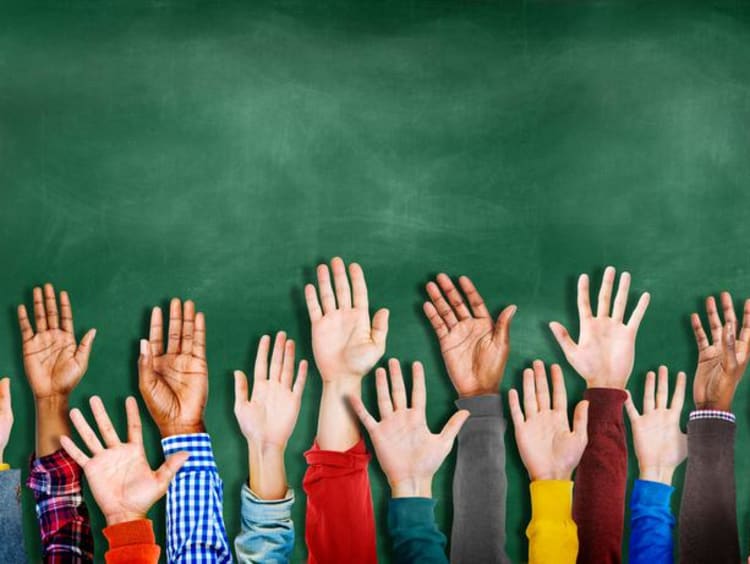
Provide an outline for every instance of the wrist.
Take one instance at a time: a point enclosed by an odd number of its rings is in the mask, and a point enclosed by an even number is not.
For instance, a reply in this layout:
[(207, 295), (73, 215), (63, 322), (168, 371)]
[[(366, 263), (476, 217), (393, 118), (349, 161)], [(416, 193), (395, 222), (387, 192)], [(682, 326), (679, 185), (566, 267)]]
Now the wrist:
[(707, 410), (722, 411), (732, 413), (732, 404), (731, 400), (728, 402), (715, 401), (697, 402), (695, 404), (695, 410)]
[(561, 481), (571, 481), (573, 470), (559, 469), (545, 469), (547, 470), (535, 471), (533, 472), (529, 470), (530, 481), (534, 482), (535, 481), (556, 480)]
[(51, 415), (62, 414), (66, 419), (69, 408), (69, 397), (66, 395), (51, 395), (53, 396), (35, 397), (35, 406), (37, 413), (43, 413), (47, 416)]
[(133, 521), (141, 520), (146, 519), (146, 515), (134, 512), (122, 511), (124, 512), (116, 512), (109, 514), (105, 515), (107, 526), (112, 526), (123, 523)]
[(204, 423), (201, 421), (196, 423), (176, 424), (167, 424), (159, 425), (160, 434), (162, 438), (165, 438), (176, 435), (185, 435), (202, 433), (206, 432)]
[(285, 498), (288, 488), (284, 460), (285, 447), (280, 445), (267, 443), (261, 444), (248, 441), (249, 461), (249, 478), (248, 485), (251, 491), (259, 498), (265, 500), (278, 500)]
[(391, 498), (415, 497), (432, 498), (431, 488), (432, 476), (427, 477), (410, 477), (399, 480), (390, 484), (391, 488)]
[(353, 393), (361, 393), (361, 386), (362, 376), (345, 376), (330, 380), (323, 380), (323, 392), (345, 396), (351, 395)]
[(673, 475), (675, 468), (671, 466), (649, 466), (640, 468), (640, 474), (639, 478), (643, 480), (662, 483), (666, 485), (671, 485)]

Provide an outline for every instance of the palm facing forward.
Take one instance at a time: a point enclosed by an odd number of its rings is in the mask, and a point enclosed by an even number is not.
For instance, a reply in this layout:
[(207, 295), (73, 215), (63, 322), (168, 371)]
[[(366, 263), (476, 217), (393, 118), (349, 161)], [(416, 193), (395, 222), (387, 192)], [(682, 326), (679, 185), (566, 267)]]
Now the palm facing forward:
[(153, 308), (149, 341), (142, 340), (139, 361), (139, 387), (150, 413), (160, 430), (162, 437), (178, 434), (204, 432), (203, 415), (208, 393), (208, 371), (205, 352), (205, 319), (202, 313), (196, 313), (194, 303), (188, 300), (184, 305), (184, 311), (179, 299), (173, 299), (170, 304), (170, 318), (166, 354), (163, 345), (163, 325), (161, 308)]
[(407, 405), (405, 386), (398, 361), (392, 358), (389, 362), (392, 397), (391, 401), (385, 369), (379, 368), (376, 372), (377, 397), (381, 418), (379, 424), (369, 413), (358, 396), (352, 396), (350, 400), (355, 411), (370, 435), (381, 467), (386, 475), (393, 492), (393, 497), (413, 496), (422, 497), (431, 497), (431, 479), (448, 454), (459, 431), (469, 415), (468, 411), (459, 411), (452, 416), (440, 434), (433, 434), (427, 426), (425, 411), (426, 399), (424, 372), (421, 363), (413, 363), (413, 384), (411, 409)]
[(18, 306), (18, 316), (23, 344), (24, 369), (36, 400), (57, 397), (67, 397), (86, 372), (92, 345), (96, 331), (91, 330), (85, 334), (78, 346), (75, 339), (71, 304), (67, 292), (62, 292), (60, 296), (61, 311), (58, 310), (54, 288), (49, 284), (45, 284), (43, 293), (41, 288), (34, 288), (33, 295), (36, 333), (32, 328), (25, 305)]
[(709, 342), (697, 313), (692, 313), (691, 320), (697, 343), (699, 354), (693, 393), (696, 409), (714, 409), (730, 411), (736, 387), (739, 383), (750, 360), (750, 299), (745, 302), (742, 328), (737, 338), (737, 322), (731, 295), (727, 292), (722, 292), (721, 299), (725, 325), (722, 325), (717, 309), (716, 300), (709, 296), (706, 301), (706, 309), (713, 342)]
[(324, 382), (350, 379), (359, 380), (372, 368), (384, 352), (388, 325), (388, 311), (384, 309), (378, 310), (370, 321), (367, 289), (362, 268), (356, 263), (350, 264), (351, 289), (343, 261), (337, 257), (331, 261), (336, 295), (332, 287), (328, 266), (324, 264), (318, 266), (317, 271), (320, 302), (314, 285), (308, 284), (305, 288), (305, 295), (312, 326), (312, 344), (316, 364)]
[(516, 310), (516, 306), (509, 306), (503, 310), (496, 321), (491, 318), (482, 298), (469, 278), (465, 276), (459, 277), (459, 283), (471, 307), (471, 312), (451, 280), (445, 273), (437, 275), (437, 284), (429, 282), (426, 286), (430, 301), (424, 303), (424, 311), (437, 335), (448, 374), (460, 397), (497, 393), (510, 350), (509, 336), (510, 324)]
[(598, 387), (624, 389), (633, 368), (635, 352), (635, 341), (638, 329), (651, 297), (645, 292), (640, 298), (628, 322), (624, 323), (624, 317), (630, 283), (630, 276), (627, 272), (622, 274), (614, 304), (610, 314), (611, 300), (616, 270), (612, 267), (606, 267), (598, 300), (597, 315), (593, 315), (590, 303), (588, 275), (581, 275), (578, 282), (578, 306), (580, 321), (580, 335), (578, 343), (574, 342), (565, 328), (559, 322), (551, 322), (550, 327), (568, 361), (586, 381), (589, 388)]
[(580, 461), (587, 443), (587, 427), (588, 401), (579, 402), (574, 413), (573, 431), (571, 431), (568, 423), (566, 390), (561, 369), (556, 363), (551, 366), (551, 374), (553, 393), (553, 399), (551, 404), (545, 368), (541, 361), (537, 360), (533, 362), (533, 369), (525, 369), (523, 375), (523, 398), (524, 408), (522, 412), (517, 391), (514, 389), (509, 392), (509, 405), (515, 429), (515, 434), (520, 454), (531, 480), (569, 480), (574, 470)]
[(82, 452), (69, 437), (61, 437), (61, 444), (66, 451), (83, 469), (92, 492), (109, 525), (144, 518), (153, 504), (165, 494), (171, 480), (188, 457), (187, 453), (178, 453), (171, 457), (156, 471), (152, 471), (146, 458), (142, 440), (141, 422), (136, 401), (131, 396), (125, 401), (128, 423), (128, 442), (122, 443), (116, 433), (100, 399), (95, 396), (89, 401), (105, 444), (105, 448), (78, 409), (72, 409), (70, 416), (81, 437), (91, 452), (91, 458)]

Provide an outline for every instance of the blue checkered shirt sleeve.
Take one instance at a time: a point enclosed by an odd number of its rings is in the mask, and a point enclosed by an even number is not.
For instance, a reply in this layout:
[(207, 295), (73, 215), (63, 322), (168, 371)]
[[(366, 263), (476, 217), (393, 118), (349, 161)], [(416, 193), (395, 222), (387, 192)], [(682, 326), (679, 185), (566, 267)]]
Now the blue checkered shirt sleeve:
[(189, 452), (190, 457), (176, 475), (169, 487), (167, 495), (167, 552), (168, 562), (181, 564), (226, 563), (233, 562), (222, 513), (223, 499), (222, 484), (214, 458), (209, 434), (201, 434), (177, 435), (162, 439), (162, 448), (166, 457), (181, 451)]

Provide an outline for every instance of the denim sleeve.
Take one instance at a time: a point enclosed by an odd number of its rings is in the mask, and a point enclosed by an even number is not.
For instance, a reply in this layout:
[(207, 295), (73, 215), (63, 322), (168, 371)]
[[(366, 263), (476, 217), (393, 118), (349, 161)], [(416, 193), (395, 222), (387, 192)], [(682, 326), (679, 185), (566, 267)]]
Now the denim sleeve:
[(20, 469), (5, 469), (0, 472), (0, 524), (0, 561), (8, 563), (17, 562), (27, 562), (26, 552), (25, 554), (22, 522), (21, 497), (21, 480)]
[(670, 499), (674, 488), (663, 483), (641, 480), (636, 480), (631, 496), (631, 531), (629, 545), (629, 563), (634, 564), (671, 564), (673, 560), (673, 540), (672, 533), (675, 523), (670, 507)]
[(294, 492), (290, 489), (284, 499), (271, 501), (259, 499), (245, 483), (241, 492), (241, 531), (234, 543), (238, 562), (245, 564), (263, 563), (274, 564), (285, 564), (289, 562), (294, 545), (294, 528), (291, 513), (294, 502)]

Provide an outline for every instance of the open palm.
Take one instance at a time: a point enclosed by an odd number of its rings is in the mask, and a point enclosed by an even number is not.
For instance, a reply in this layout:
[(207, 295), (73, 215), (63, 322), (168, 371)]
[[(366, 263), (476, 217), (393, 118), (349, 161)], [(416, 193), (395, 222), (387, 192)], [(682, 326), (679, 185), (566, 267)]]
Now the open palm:
[(649, 293), (644, 293), (640, 298), (628, 322), (624, 323), (624, 317), (630, 284), (630, 276), (627, 272), (622, 274), (613, 308), (611, 302), (615, 276), (615, 269), (608, 266), (605, 270), (598, 300), (597, 315), (593, 315), (590, 303), (588, 275), (581, 275), (578, 282), (578, 306), (580, 321), (580, 335), (578, 343), (573, 341), (569, 333), (560, 323), (554, 322), (549, 324), (568, 361), (586, 381), (589, 387), (624, 388), (633, 369), (637, 331), (647, 308), (650, 298)]
[(722, 325), (715, 299), (711, 296), (706, 299), (706, 309), (713, 343), (710, 343), (697, 313), (692, 313), (691, 320), (699, 352), (695, 378), (693, 395), (696, 407), (700, 409), (708, 408), (731, 411), (731, 404), (736, 388), (744, 373), (750, 360), (750, 299), (745, 302), (742, 328), (737, 337), (737, 321), (731, 296), (728, 292), (722, 292), (721, 299), (725, 325)]
[(367, 289), (362, 268), (356, 263), (350, 263), (351, 288), (343, 261), (338, 257), (331, 260), (335, 289), (335, 296), (327, 264), (320, 264), (317, 269), (318, 291), (309, 283), (304, 289), (312, 327), (312, 342), (315, 361), (324, 383), (345, 378), (359, 379), (371, 369), (384, 353), (388, 326), (388, 311), (384, 309), (378, 310), (370, 321)]
[(175, 434), (203, 432), (203, 415), (208, 393), (208, 369), (205, 353), (205, 319), (203, 314), (195, 312), (193, 301), (186, 301), (183, 308), (179, 299), (173, 299), (170, 304), (169, 338), (166, 353), (163, 346), (163, 325), (161, 308), (153, 308), (149, 341), (142, 340), (139, 362), (139, 387), (151, 415), (159, 427), (163, 437)]
[(573, 471), (579, 463), (587, 444), (587, 422), (588, 404), (585, 400), (578, 404), (575, 411), (572, 432), (568, 422), (566, 390), (561, 369), (555, 363), (551, 368), (553, 399), (551, 404), (544, 363), (538, 360), (533, 362), (533, 369), (524, 369), (523, 380), (523, 397), (524, 409), (521, 408), (517, 390), (511, 390), (509, 394), (509, 405), (514, 424), (516, 440), (521, 457), (532, 481), (537, 480), (569, 480)]
[(440, 434), (433, 434), (427, 426), (425, 411), (426, 397), (424, 374), (421, 363), (415, 362), (412, 371), (413, 377), (412, 406), (408, 408), (404, 381), (398, 361), (392, 358), (389, 362), (392, 398), (389, 393), (386, 371), (380, 367), (376, 372), (376, 382), (381, 421), (377, 422), (368, 412), (358, 397), (351, 397), (353, 408), (370, 434), (378, 460), (392, 488), (398, 488), (401, 483), (420, 481), (430, 481), (450, 451), (456, 436), (469, 414), (466, 410), (455, 413), (447, 423)]
[(90, 403), (106, 448), (102, 446), (97, 436), (78, 409), (71, 410), (71, 420), (92, 454), (91, 458), (85, 454), (67, 436), (61, 439), (62, 446), (83, 469), (92, 492), (109, 525), (144, 518), (153, 504), (165, 494), (172, 478), (188, 457), (187, 453), (178, 453), (171, 457), (158, 470), (153, 471), (148, 463), (143, 446), (140, 417), (135, 399), (131, 397), (126, 400), (129, 436), (128, 442), (121, 442), (115, 431), (100, 399), (94, 396)]
[(300, 362), (297, 377), (293, 384), (295, 345), (292, 339), (287, 340), (285, 332), (278, 332), (269, 369), (268, 358), (271, 337), (265, 335), (261, 338), (256, 358), (254, 380), (251, 397), (248, 402), (248, 384), (246, 375), (240, 371), (235, 371), (235, 404), (234, 411), (242, 433), (248, 441), (260, 446), (270, 445), (285, 448), (292, 433), (298, 417), (307, 373), (307, 364), (304, 360)]
[(438, 338), (445, 365), (454, 387), (461, 397), (497, 393), (503, 374), (510, 350), (509, 333), (511, 321), (516, 310), (515, 305), (503, 309), (496, 322), (491, 317), (482, 298), (469, 278), (465, 276), (459, 277), (459, 283), (471, 307), (470, 312), (459, 292), (446, 274), (437, 275), (437, 283), (429, 282), (426, 286), (430, 301), (424, 303), (424, 310)]
[(58, 309), (54, 288), (49, 284), (45, 284), (43, 293), (41, 288), (35, 288), (33, 292), (36, 332), (32, 328), (25, 305), (18, 307), (18, 318), (21, 331), (24, 368), (35, 398), (39, 399), (68, 395), (81, 379), (87, 370), (91, 348), (96, 333), (94, 329), (86, 333), (78, 346), (75, 338), (71, 305), (67, 292), (60, 293), (60, 312)]

